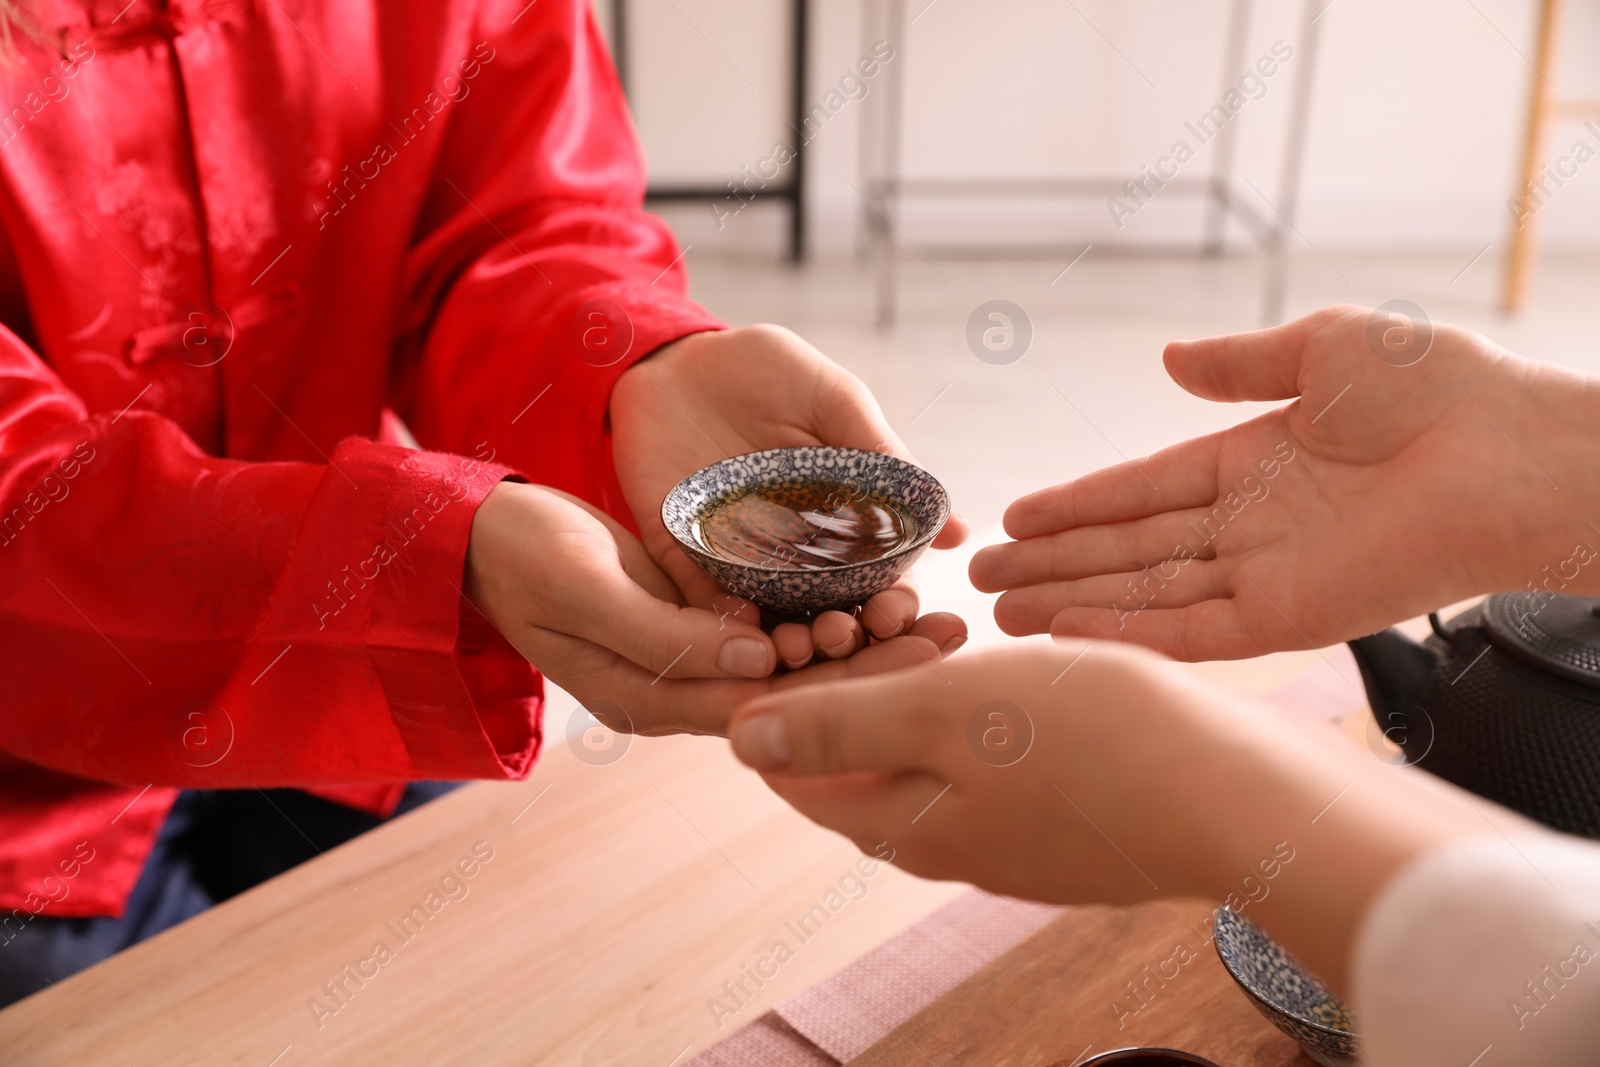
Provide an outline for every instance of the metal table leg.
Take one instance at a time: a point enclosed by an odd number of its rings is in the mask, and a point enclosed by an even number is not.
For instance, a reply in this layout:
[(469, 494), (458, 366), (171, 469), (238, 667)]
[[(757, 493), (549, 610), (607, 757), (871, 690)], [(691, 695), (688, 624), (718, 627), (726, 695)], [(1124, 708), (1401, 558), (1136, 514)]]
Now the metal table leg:
[(1297, 72), (1280, 173), (1278, 219), (1268, 240), (1263, 289), (1262, 315), (1264, 324), (1273, 325), (1282, 320), (1286, 298), (1287, 276), (1287, 243), (1297, 212), (1301, 183), (1310, 103), (1314, 80), (1319, 34), (1318, 20), (1326, 9), (1319, 0), (1306, 0), (1303, 9), (1303, 23), (1300, 38), (1301, 63)]
[[(883, 38), (895, 47), (895, 57), (883, 69), (883, 80), (877, 93), (870, 96), (858, 161), (859, 190), (865, 202), (861, 208), (875, 280), (875, 326), (888, 330), (895, 323), (897, 307), (897, 266), (893, 221), (898, 214), (901, 201), (901, 151), (903, 131), (903, 71), (907, 50), (904, 36), (907, 28), (904, 0), (888, 0), (884, 5)], [(877, 6), (869, 0), (863, 9), (862, 38), (863, 55), (871, 49), (877, 20), (872, 15)]]
[[(791, 144), (790, 178), (784, 185), (755, 193), (756, 197), (769, 196), (781, 198), (787, 205), (790, 219), (788, 257), (792, 262), (802, 262), (806, 254), (807, 214), (805, 195), (805, 123), (810, 29), (808, 0), (792, 0), (790, 127), (795, 135)], [(627, 0), (610, 0), (613, 62), (626, 95), (629, 91), (631, 68), (628, 58)], [(645, 199), (718, 201), (727, 197), (727, 187), (690, 185), (648, 188)]]
[[(1208, 196), (1202, 250), (1206, 256), (1216, 256), (1222, 251), (1226, 234), (1226, 223), (1232, 188), (1234, 155), (1237, 136), (1236, 124), (1229, 122), (1217, 136)], [(1251, 0), (1231, 0), (1219, 100), (1228, 92), (1243, 63), (1251, 12)]]

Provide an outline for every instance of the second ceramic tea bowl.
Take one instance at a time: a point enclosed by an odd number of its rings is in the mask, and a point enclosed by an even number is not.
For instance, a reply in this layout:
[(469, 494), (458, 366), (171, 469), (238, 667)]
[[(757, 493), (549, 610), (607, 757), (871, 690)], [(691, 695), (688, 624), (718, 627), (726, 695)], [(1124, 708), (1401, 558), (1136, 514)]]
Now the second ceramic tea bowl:
[(1194, 1054), (1172, 1049), (1153, 1047), (1140, 1047), (1115, 1050), (1078, 1062), (1070, 1063), (1063, 1061), (1051, 1067), (1219, 1067), (1214, 1062)]
[[(784, 615), (810, 615), (830, 610), (849, 611), (890, 586), (909, 569), (943, 527), (951, 512), (946, 489), (931, 474), (901, 459), (879, 453), (832, 446), (799, 446), (733, 456), (690, 475), (670, 491), (662, 504), (662, 518), (668, 531), (694, 562), (730, 592)], [(915, 525), (911, 536), (897, 547), (871, 560), (802, 569), (775, 563), (759, 564), (724, 558), (708, 550), (699, 525), (709, 505), (740, 492), (764, 486), (800, 485), (805, 483), (838, 485), (850, 493), (870, 494), (893, 505)]]
[(1215, 913), (1214, 943), (1222, 963), (1263, 1015), (1281, 1031), (1298, 1042), (1309, 1057), (1325, 1067), (1354, 1067), (1358, 1054), (1357, 1036), (1347, 1006), (1305, 969), (1283, 947), (1250, 922), (1224, 906)]

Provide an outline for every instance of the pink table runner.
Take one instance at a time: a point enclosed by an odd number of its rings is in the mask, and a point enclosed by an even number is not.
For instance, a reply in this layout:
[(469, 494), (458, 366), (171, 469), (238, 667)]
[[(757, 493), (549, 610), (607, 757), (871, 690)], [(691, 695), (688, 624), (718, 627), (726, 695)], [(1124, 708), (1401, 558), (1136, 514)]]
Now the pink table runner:
[[(821, 983), (789, 999), (690, 1061), (684, 1067), (838, 1067), (857, 1057), (972, 974), (1043, 927), (1063, 909), (972, 891), (958, 898)], [(1358, 668), (1343, 646), (1324, 652), (1325, 659), (1273, 692), (1269, 698), (1287, 711), (1326, 722), (1364, 705)]]
[(956, 899), (818, 985), (778, 1004), (774, 1009), (691, 1061), (688, 1067), (835, 1067), (856, 1057), (990, 961), (1033, 934), (1058, 914), (1060, 908), (996, 896), (975, 890)]

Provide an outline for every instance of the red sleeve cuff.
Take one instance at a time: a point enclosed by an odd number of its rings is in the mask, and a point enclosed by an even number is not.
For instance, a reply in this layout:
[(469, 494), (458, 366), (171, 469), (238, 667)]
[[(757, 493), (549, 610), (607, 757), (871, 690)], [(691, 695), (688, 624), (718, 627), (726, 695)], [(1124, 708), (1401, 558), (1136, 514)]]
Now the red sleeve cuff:
[[(300, 786), (432, 779), (519, 778), (529, 771), (539, 748), (542, 690), (535, 670), (469, 608), (464, 615), (461, 587), (473, 516), (490, 489), (515, 472), (486, 458), (413, 451), (353, 438), (341, 444), (296, 536), (295, 580), (279, 590), (258, 644), (287, 649), (278, 663), (255, 682), (241, 681), (237, 704), (248, 700), (267, 713), (240, 717), (238, 746), (258, 758), (256, 784)], [(223, 760), (210, 770), (223, 785), (232, 761)]]
[(391, 716), (411, 761), (414, 778), (522, 778), (530, 771), (538, 750), (542, 688), (536, 671), (465, 601), (461, 586), (474, 513), (490, 490), (514, 471), (482, 459), (414, 451), (401, 464), (379, 533), (392, 551), (395, 573), (375, 591), (366, 647), (388, 701)]

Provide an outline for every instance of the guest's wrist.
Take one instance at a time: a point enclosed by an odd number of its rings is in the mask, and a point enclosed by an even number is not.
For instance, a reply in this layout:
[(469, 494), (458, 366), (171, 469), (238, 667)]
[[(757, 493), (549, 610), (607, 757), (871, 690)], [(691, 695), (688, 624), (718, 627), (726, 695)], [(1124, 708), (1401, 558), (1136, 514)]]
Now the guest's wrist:
[(1523, 821), (1485, 802), (1478, 807), (1455, 789), (1414, 769), (1389, 766), (1330, 730), (1325, 739), (1314, 736), (1308, 727), (1295, 727), (1271, 763), (1262, 765), (1255, 779), (1239, 784), (1241, 804), (1231, 841), (1217, 849), (1236, 868), (1230, 884), (1211, 884), (1208, 898), (1230, 904), (1277, 939), (1336, 991), (1347, 995), (1350, 954), (1367, 911), (1397, 875), (1425, 856), (1464, 840), (1497, 835), (1496, 825), (1518, 833)]
[(1140, 680), (1156, 690), (1149, 699), (1178, 712), (1168, 737), (1204, 756), (1177, 763), (1160, 788), (1186, 801), (1168, 806), (1171, 814), (1146, 852), (1161, 893), (1226, 902), (1265, 862), (1270, 870), (1277, 844), (1294, 835), (1292, 829), (1316, 813), (1299, 810), (1322, 800), (1316, 781), (1327, 776), (1329, 760), (1320, 759), (1299, 735), (1298, 724), (1283, 723), (1273, 707), (1208, 683), (1183, 664), (1166, 663)]
[(1600, 378), (1542, 364), (1521, 363), (1506, 435), (1522, 454), (1527, 470), (1511, 506), (1501, 508), (1507, 540), (1515, 550), (1507, 552), (1493, 588), (1497, 590), (1540, 589), (1554, 593), (1600, 596)]

